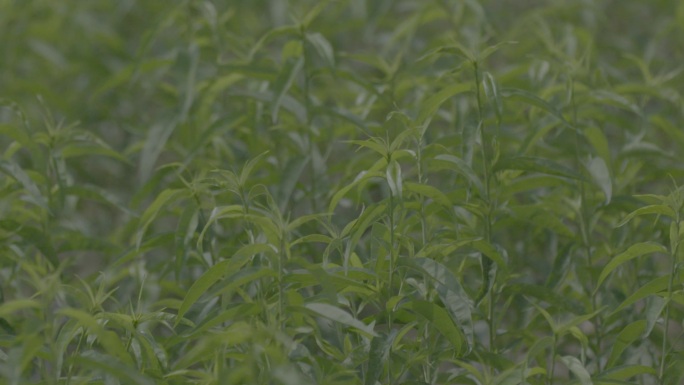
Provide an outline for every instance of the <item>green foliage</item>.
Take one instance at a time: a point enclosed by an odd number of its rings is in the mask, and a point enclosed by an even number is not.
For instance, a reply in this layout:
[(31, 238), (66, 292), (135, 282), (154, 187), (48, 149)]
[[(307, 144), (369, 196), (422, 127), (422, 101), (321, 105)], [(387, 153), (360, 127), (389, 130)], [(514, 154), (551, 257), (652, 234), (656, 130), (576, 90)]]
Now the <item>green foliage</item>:
[(497, 384), (682, 384), (684, 380), (684, 232), (683, 103), (684, 5), (665, 0), (528, 1), (364, 0), (102, 1), (0, 0), (0, 306), (0, 384), (341, 384)]

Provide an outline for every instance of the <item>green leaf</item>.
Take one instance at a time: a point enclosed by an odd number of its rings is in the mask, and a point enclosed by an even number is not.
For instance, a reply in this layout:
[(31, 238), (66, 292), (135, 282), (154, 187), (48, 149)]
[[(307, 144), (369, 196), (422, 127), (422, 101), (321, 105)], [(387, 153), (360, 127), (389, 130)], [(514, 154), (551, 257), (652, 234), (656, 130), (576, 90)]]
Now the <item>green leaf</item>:
[(250, 176), (251, 176), (255, 166), (264, 159), (264, 158), (270, 151), (265, 151), (246, 162), (241, 171), (238, 180), (240, 186), (245, 187)]
[(329, 66), (334, 67), (335, 65), (335, 60), (333, 48), (329, 41), (320, 33), (316, 32), (316, 33), (306, 33), (306, 39), (316, 50), (321, 58), (323, 58)]
[(619, 382), (604, 382), (601, 380), (627, 380), (636, 376), (647, 374), (653, 376), (657, 376), (657, 372), (655, 368), (649, 366), (637, 365), (623, 365), (621, 366), (613, 367), (603, 371), (600, 375), (597, 376), (595, 380), (600, 384), (606, 384), (621, 383)]
[(409, 308), (424, 318), (434, 327), (449, 341), (454, 348), (456, 352), (462, 352), (464, 344), (466, 343), (464, 336), (445, 309), (431, 302), (419, 300), (409, 302), (402, 308)]
[(595, 150), (599, 157), (600, 157), (606, 162), (610, 162), (611, 158), (611, 152), (609, 144), (607, 139), (602, 129), (594, 126), (591, 126), (584, 129), (584, 134), (587, 139)]
[(387, 167), (386, 172), (386, 176), (387, 182), (391, 192), (394, 197), (401, 198), (403, 194), (402, 177), (401, 168), (398, 162), (394, 160), (392, 160)]
[(551, 175), (569, 178), (583, 181), (584, 179), (581, 175), (574, 170), (548, 159), (533, 157), (520, 156), (516, 157), (505, 158), (498, 161), (493, 168), (494, 171), (510, 170), (516, 170), (541, 173)]
[(159, 194), (155, 199), (147, 208), (141, 216), (136, 237), (136, 249), (139, 249), (146, 231), (150, 225), (158, 215), (161, 209), (189, 196), (189, 192), (185, 189), (166, 189)]
[(366, 181), (371, 178), (376, 177), (382, 178), (384, 176), (381, 172), (377, 171), (369, 171), (367, 172), (363, 172), (358, 175), (354, 181), (337, 191), (333, 196), (331, 200), (330, 204), (327, 211), (333, 213), (339, 202), (350, 190)]
[(600, 275), (597, 283), (596, 290), (598, 289), (609, 274), (622, 264), (628, 261), (643, 255), (657, 252), (666, 253), (667, 249), (662, 245), (652, 242), (643, 242), (631, 246), (624, 252), (611, 259), (611, 261), (605, 266)]
[(34, 300), (26, 299), (17, 299), (15, 300), (8, 301), (0, 304), (0, 317), (7, 317), (12, 314), (18, 311), (26, 309), (38, 309), (41, 307), (40, 303)]
[(22, 185), (28, 194), (28, 197), (30, 201), (50, 213), (50, 209), (46, 198), (45, 198), (36, 184), (20, 166), (13, 162), (5, 160), (0, 160), (0, 171), (1, 171), (12, 177)]
[(111, 357), (116, 359), (128, 365), (133, 365), (133, 360), (122, 343), (120, 336), (113, 331), (107, 330), (101, 325), (95, 317), (81, 310), (72, 308), (62, 308), (57, 311), (57, 313), (68, 317), (77, 321), (82, 326), (88, 329), (91, 333), (95, 335), (100, 343)]
[(606, 364), (606, 368), (612, 368), (617, 362), (624, 350), (635, 341), (641, 338), (646, 328), (646, 320), (638, 320), (622, 328), (616, 337), (612, 347), (610, 355)]
[(240, 269), (247, 263), (249, 258), (256, 254), (264, 252), (275, 252), (274, 248), (270, 245), (266, 244), (251, 244), (243, 247), (233, 254), (232, 258), (221, 261), (210, 268), (197, 280), (193, 284), (188, 291), (178, 311), (178, 315), (176, 321), (176, 326), (180, 322), (183, 316), (198, 299), (214, 284), (227, 274), (233, 272), (240, 272)]
[(123, 380), (126, 384), (141, 385), (154, 385), (156, 382), (138, 371), (128, 363), (124, 363), (108, 355), (104, 355), (93, 351), (89, 351), (74, 358), (73, 361), (81, 366), (86, 368), (90, 367), (95, 368), (100, 371), (103, 371), (116, 378)]
[(573, 128), (571, 124), (564, 118), (560, 111), (553, 106), (548, 102), (533, 94), (526, 90), (510, 88), (500, 90), (503, 97), (520, 99), (526, 103), (539, 108), (549, 113), (560, 120), (564, 125), (570, 128)]
[(588, 171), (594, 180), (604, 193), (606, 205), (610, 203), (612, 196), (612, 183), (610, 173), (607, 166), (605, 162), (602, 158), (598, 157), (593, 157), (589, 162), (587, 166)]
[(564, 364), (580, 381), (581, 385), (593, 385), (592, 381), (591, 376), (584, 366), (576, 357), (570, 356), (561, 356), (560, 359)]
[(504, 258), (496, 247), (491, 244), (485, 240), (481, 238), (472, 241), (472, 247), (479, 251), (484, 255), (493, 261), (505, 272), (508, 268), (508, 267)]
[(438, 189), (432, 186), (424, 184), (420, 184), (412, 182), (404, 182), (404, 188), (407, 192), (412, 193), (426, 197), (431, 199), (440, 205), (444, 208), (448, 209), (452, 207), (451, 201), (449, 199), (445, 194)]
[(438, 294), (453, 321), (461, 330), (466, 339), (466, 347), (468, 352), (472, 348), (474, 341), (474, 335), (472, 322), (472, 302), (458, 280), (448, 268), (436, 261), (426, 258), (401, 258), (397, 261), (399, 266), (405, 266), (417, 269), (431, 278), (434, 282)]
[(373, 338), (371, 342), (368, 358), (368, 367), (365, 373), (364, 380), (364, 385), (375, 385), (383, 372), (383, 368), (387, 361), (391, 347), (394, 342), (394, 340), (398, 333), (396, 329), (394, 329), (388, 334), (383, 333)]
[(359, 330), (368, 336), (375, 337), (377, 336), (372, 326), (367, 325), (356, 319), (349, 313), (335, 306), (324, 303), (308, 303), (304, 307), (320, 316), (328, 319)]
[(97, 145), (92, 143), (87, 144), (69, 145), (61, 150), (61, 154), (65, 159), (83, 156), (103, 156), (118, 160), (126, 164), (130, 165), (134, 164), (130, 160), (118, 152), (107, 147)]
[[(658, 277), (650, 281), (641, 287), (626, 299), (613, 311), (612, 315), (625, 308), (650, 295), (654, 295), (667, 289), (669, 281), (669, 275), (663, 275), (665, 276)], [(682, 276), (684, 275), (684, 271), (680, 271), (680, 277), (674, 281), (679, 284), (683, 281)]]
[(473, 170), (465, 161), (455, 156), (446, 154), (441, 154), (434, 158), (436, 166), (446, 167), (452, 169), (460, 174), (466, 178), (471, 184), (475, 186), (479, 193), (482, 195), (484, 190), (483, 185), (476, 173)]
[(290, 62), (284, 67), (273, 85), (273, 95), (274, 97), (271, 106), (271, 112), (272, 122), (274, 123), (278, 122), (278, 114), (285, 95), (292, 85), (295, 79), (304, 65), (304, 58), (301, 57), (296, 60)]
[(659, 319), (662, 312), (667, 304), (667, 300), (661, 297), (657, 296), (652, 296), (648, 298), (645, 312), (646, 314), (646, 326), (643, 335), (644, 338), (648, 337), (652, 331)]
[(636, 216), (645, 215), (651, 214), (664, 215), (670, 218), (675, 218), (676, 216), (675, 212), (668, 206), (664, 205), (651, 205), (642, 207), (632, 212), (615, 226), (620, 227), (627, 223)]
[(502, 47), (505, 45), (517, 44), (519, 42), (515, 41), (504, 41), (496, 44), (492, 46), (489, 46), (479, 53), (478, 58), (478, 62), (481, 62), (488, 58), (491, 55), (497, 51)]
[(467, 83), (461, 83), (448, 86), (439, 91), (428, 98), (421, 104), (416, 121), (419, 127), (423, 127), (422, 131), (424, 131), (426, 127), (441, 105), (450, 98), (458, 94), (470, 91), (471, 85)]

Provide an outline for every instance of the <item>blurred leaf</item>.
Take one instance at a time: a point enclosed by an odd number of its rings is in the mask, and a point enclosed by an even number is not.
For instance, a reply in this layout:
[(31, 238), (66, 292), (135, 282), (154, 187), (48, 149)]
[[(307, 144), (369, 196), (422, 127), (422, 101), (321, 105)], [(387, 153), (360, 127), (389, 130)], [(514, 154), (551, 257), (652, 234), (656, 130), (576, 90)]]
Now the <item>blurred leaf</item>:
[(383, 372), (383, 368), (387, 363), (390, 350), (398, 333), (397, 330), (393, 330), (388, 334), (383, 333), (373, 338), (370, 345), (370, 349), (368, 357), (368, 367), (365, 373), (364, 380), (364, 385), (375, 385)]
[(593, 385), (592, 381), (591, 376), (587, 370), (581, 362), (576, 358), (572, 356), (561, 356), (560, 359), (565, 365), (580, 381), (581, 385)]
[(159, 194), (155, 199), (147, 208), (140, 217), (138, 229), (136, 236), (136, 248), (140, 248), (142, 241), (147, 229), (156, 218), (164, 207), (175, 203), (180, 200), (187, 198), (191, 194), (185, 189), (166, 189)]
[(107, 355), (100, 354), (92, 351), (89, 351), (74, 358), (73, 361), (87, 368), (92, 368), (98, 371), (103, 371), (116, 378), (123, 380), (128, 384), (143, 385), (154, 385), (155, 381), (131, 367), (129, 363), (124, 363)]
[(483, 185), (476, 173), (472, 169), (465, 161), (455, 156), (446, 154), (442, 154), (435, 157), (435, 165), (440, 166), (445, 166), (452, 169), (457, 172), (463, 176), (473, 185), (477, 188), (478, 192), (482, 195), (484, 191)]
[(404, 189), (408, 192), (423, 196), (433, 200), (435, 202), (447, 209), (451, 207), (452, 205), (450, 201), (446, 195), (438, 189), (432, 186), (425, 184), (421, 184), (410, 182), (404, 182)]
[(386, 171), (386, 177), (388, 185), (393, 196), (401, 199), (403, 195), (403, 191), (401, 169), (400, 165), (397, 161), (393, 160), (388, 164)]
[(610, 203), (612, 196), (612, 182), (611, 178), (610, 173), (603, 159), (599, 157), (595, 157), (590, 160), (587, 166), (589, 172), (603, 192), (606, 199), (605, 202), (606, 205)]
[[(466, 339), (466, 350), (470, 351), (474, 342), (473, 322), (471, 312), (472, 302), (456, 277), (443, 265), (433, 260), (426, 258), (401, 258), (397, 261), (399, 266), (405, 266), (414, 268), (426, 274), (433, 279), (438, 294), (453, 321), (461, 330)], [(460, 351), (460, 345), (457, 351)]]
[(582, 176), (574, 170), (548, 159), (533, 157), (517, 156), (519, 157), (515, 157), (500, 159), (494, 166), (492, 171), (515, 170), (534, 172), (580, 180), (585, 180)]
[(45, 198), (36, 184), (20, 166), (13, 162), (5, 160), (0, 160), (0, 171), (1, 171), (17, 180), (24, 188), (28, 194), (28, 200), (50, 213), (50, 209), (46, 198)]
[(632, 212), (615, 226), (620, 227), (627, 223), (636, 216), (652, 214), (663, 215), (667, 216), (674, 219), (676, 215), (673, 210), (669, 207), (665, 205), (648, 205), (640, 208)]
[(424, 318), (442, 334), (449, 342), (453, 347), (456, 352), (462, 352), (464, 345), (468, 344), (461, 332), (445, 309), (431, 302), (418, 300), (414, 300), (405, 305), (404, 307), (409, 308)]
[(273, 94), (274, 98), (271, 105), (271, 117), (273, 123), (277, 123), (279, 111), (285, 95), (291, 87), (297, 76), (303, 67), (304, 63), (304, 58), (301, 57), (296, 60), (288, 62), (282, 70), (273, 85)]
[(424, 127), (421, 131), (425, 131), (426, 127), (441, 105), (450, 98), (458, 94), (470, 91), (472, 85), (465, 83), (460, 84), (456, 84), (445, 87), (438, 92), (434, 94), (421, 103), (420, 108), (416, 122), (419, 127)]
[(316, 50), (320, 57), (324, 59), (329, 66), (334, 67), (335, 65), (335, 60), (333, 48), (329, 41), (320, 33), (306, 33), (306, 39)]
[(539, 108), (549, 113), (560, 120), (566, 127), (573, 128), (571, 124), (565, 119), (559, 110), (546, 101), (528, 91), (521, 89), (509, 88), (501, 89), (501, 95), (507, 98), (517, 98), (528, 104)]
[(638, 339), (640, 339), (646, 328), (646, 320), (638, 320), (627, 325), (617, 334), (615, 342), (612, 347), (610, 355), (607, 362), (606, 367), (610, 368), (614, 367), (621, 355), (629, 345)]
[(372, 326), (367, 325), (356, 319), (349, 313), (335, 306), (324, 303), (308, 303), (304, 307), (320, 316), (342, 324), (359, 330), (368, 336), (375, 337), (377, 336)]
[(655, 252), (667, 253), (667, 249), (662, 245), (652, 242), (643, 242), (631, 246), (624, 252), (611, 259), (609, 263), (605, 266), (600, 275), (597, 283), (596, 290), (597, 290), (610, 273), (622, 264), (630, 260), (646, 254), (657, 253)]

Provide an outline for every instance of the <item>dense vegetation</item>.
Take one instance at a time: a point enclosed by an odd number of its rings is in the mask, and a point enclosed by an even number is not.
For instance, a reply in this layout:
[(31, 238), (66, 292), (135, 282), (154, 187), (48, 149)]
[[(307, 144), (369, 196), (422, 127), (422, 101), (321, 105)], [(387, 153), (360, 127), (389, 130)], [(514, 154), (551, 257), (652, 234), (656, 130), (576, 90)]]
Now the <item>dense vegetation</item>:
[(684, 187), (684, 96), (684, 2), (662, 0), (330, 0), (178, 0), (0, 0), (0, 384), (500, 384), (683, 384), (684, 380)]

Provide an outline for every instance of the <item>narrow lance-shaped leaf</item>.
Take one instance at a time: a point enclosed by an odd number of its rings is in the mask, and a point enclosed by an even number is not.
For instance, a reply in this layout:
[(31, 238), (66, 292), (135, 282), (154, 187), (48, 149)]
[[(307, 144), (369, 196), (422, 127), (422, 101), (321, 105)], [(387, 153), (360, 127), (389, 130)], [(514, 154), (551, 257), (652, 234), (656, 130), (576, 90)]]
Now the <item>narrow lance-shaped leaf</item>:
[(299, 72), (303, 67), (304, 58), (300, 57), (296, 61), (292, 62), (286, 66), (278, 77), (273, 87), (274, 91), (274, 97), (271, 110), (272, 120), (274, 123), (278, 122), (278, 117), (280, 106), (283, 100), (284, 96), (292, 85)]
[(519, 156), (517, 157), (505, 158), (498, 161), (494, 166), (494, 171), (511, 170), (516, 170), (534, 172), (580, 180), (585, 180), (582, 176), (574, 170), (549, 159), (535, 157)]
[(643, 242), (631, 246), (624, 252), (615, 257), (605, 266), (600, 275), (597, 283), (596, 290), (598, 289), (609, 274), (622, 264), (628, 261), (643, 255), (657, 252), (666, 253), (667, 249), (662, 245), (652, 242)]
[(147, 229), (157, 216), (163, 207), (171, 204), (189, 195), (188, 191), (184, 189), (168, 189), (163, 191), (162, 191), (144, 212), (141, 217), (139, 222), (140, 224), (136, 236), (136, 248), (139, 249), (145, 233)]
[(471, 88), (470, 84), (464, 83), (461, 83), (448, 86), (431, 96), (422, 103), (416, 121), (419, 127), (423, 127), (421, 131), (424, 131), (426, 126), (442, 104), (451, 97), (461, 93), (468, 92)]
[(426, 274), (433, 279), (439, 296), (453, 321), (461, 330), (466, 339), (468, 352), (471, 349), (474, 339), (471, 310), (472, 302), (458, 280), (447, 267), (431, 259), (425, 258), (400, 258), (397, 265), (410, 267), (418, 270)]
[(326, 61), (329, 66), (335, 66), (335, 61), (334, 52), (332, 46), (328, 40), (320, 33), (316, 32), (317, 33), (306, 33), (306, 40), (315, 48), (321, 58), (322, 57)]
[(365, 374), (364, 385), (375, 385), (383, 371), (383, 369), (388, 357), (390, 349), (398, 332), (395, 328), (388, 334), (382, 334), (372, 339), (370, 348), (368, 362), (368, 368)]
[(587, 370), (584, 366), (576, 357), (570, 356), (561, 356), (560, 359), (565, 365), (580, 381), (581, 385), (593, 385), (592, 381), (591, 376)]
[(425, 301), (417, 300), (411, 302), (406, 306), (424, 318), (442, 334), (453, 346), (457, 352), (461, 352), (463, 345), (465, 342), (462, 333), (452, 319), (445, 309), (431, 302)]
[(451, 202), (447, 196), (443, 192), (436, 188), (432, 186), (424, 184), (420, 184), (411, 182), (407, 182), (404, 184), (404, 188), (407, 192), (416, 194), (432, 199), (432, 200), (445, 208), (449, 208), (452, 206)]
[(28, 194), (30, 201), (49, 212), (50, 211), (47, 200), (43, 195), (36, 184), (20, 166), (13, 162), (5, 160), (0, 160), (0, 170), (11, 176), (21, 184)]
[(598, 157), (593, 157), (587, 165), (587, 168), (594, 180), (604, 193), (605, 199), (605, 204), (609, 204), (611, 200), (612, 196), (612, 183), (610, 173), (607, 166), (605, 162), (602, 158)]
[(626, 326), (619, 332), (613, 345), (611, 351), (606, 367), (609, 368), (613, 367), (618, 361), (621, 355), (628, 346), (638, 339), (640, 339), (646, 328), (646, 320), (638, 320)]
[(237, 271), (239, 272), (241, 267), (246, 263), (248, 258), (255, 254), (262, 252), (274, 251), (273, 247), (267, 244), (251, 244), (245, 246), (233, 254), (232, 258), (221, 261), (216, 264), (207, 270), (200, 278), (195, 281), (188, 291), (179, 309), (175, 324), (178, 325), (185, 314), (209, 288), (230, 272)]
[(386, 171), (386, 176), (387, 182), (391, 192), (394, 197), (401, 198), (403, 190), (402, 185), (402, 177), (401, 168), (398, 162), (393, 160), (388, 164)]
[(448, 167), (454, 170), (463, 176), (477, 189), (480, 194), (483, 194), (483, 184), (473, 169), (469, 166), (467, 162), (455, 156), (447, 154), (442, 154), (435, 157), (436, 164), (439, 165)]
[(572, 128), (572, 126), (563, 116), (558, 109), (557, 109), (548, 102), (538, 96), (533, 94), (526, 90), (510, 88), (506, 88), (501, 90), (501, 94), (505, 97), (513, 97), (521, 99), (528, 104), (532, 105), (541, 109), (549, 113), (557, 118), (566, 126)]
[(345, 325), (352, 327), (361, 331), (370, 336), (375, 337), (377, 335), (371, 326), (367, 325), (353, 317), (351, 314), (335, 306), (324, 303), (310, 303), (305, 305), (306, 308), (320, 316)]
[(669, 206), (665, 205), (650, 205), (648, 206), (642, 207), (630, 213), (630, 214), (617, 224), (617, 227), (621, 227), (627, 223), (632, 219), (637, 216), (650, 214), (663, 215), (673, 218), (677, 215), (674, 212)]

